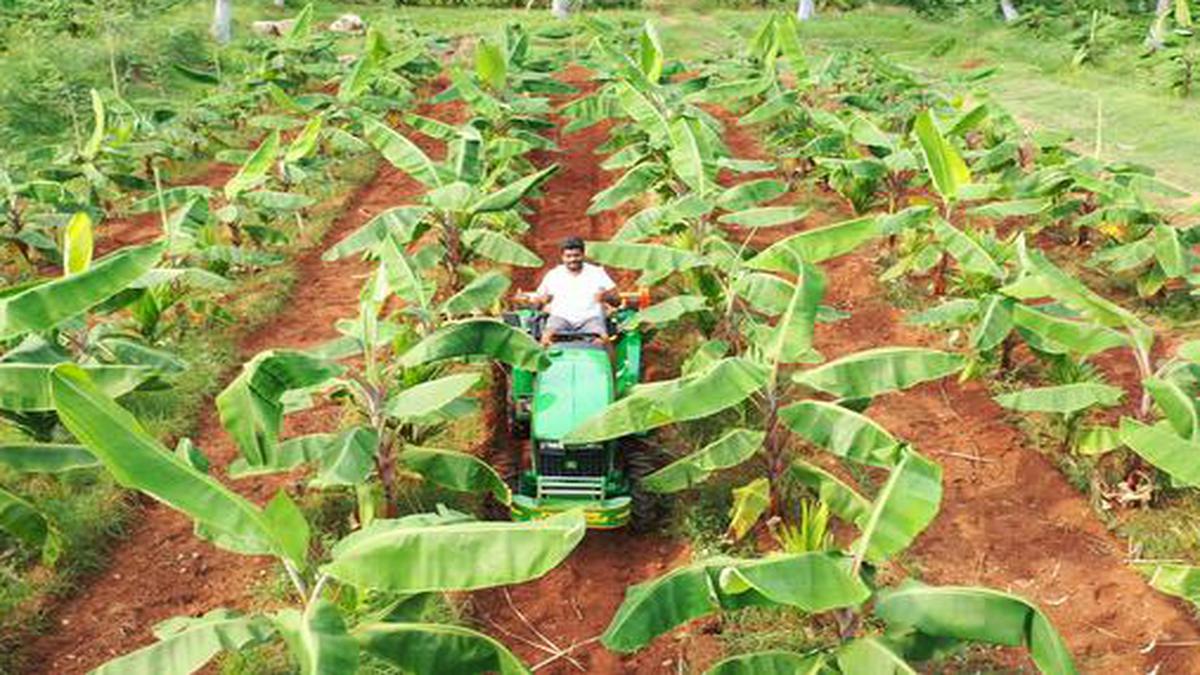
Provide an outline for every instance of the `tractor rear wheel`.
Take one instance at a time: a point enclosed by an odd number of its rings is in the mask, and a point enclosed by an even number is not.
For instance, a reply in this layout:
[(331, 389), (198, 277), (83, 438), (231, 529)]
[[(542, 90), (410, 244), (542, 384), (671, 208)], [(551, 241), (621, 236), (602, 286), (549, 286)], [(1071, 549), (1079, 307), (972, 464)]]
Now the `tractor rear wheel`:
[(668, 513), (668, 505), (664, 495), (646, 490), (642, 484), (642, 479), (666, 465), (666, 458), (660, 448), (640, 439), (627, 439), (622, 443), (624, 452), (624, 468), (630, 485), (631, 507), (630, 529), (637, 533), (644, 533), (658, 529)]

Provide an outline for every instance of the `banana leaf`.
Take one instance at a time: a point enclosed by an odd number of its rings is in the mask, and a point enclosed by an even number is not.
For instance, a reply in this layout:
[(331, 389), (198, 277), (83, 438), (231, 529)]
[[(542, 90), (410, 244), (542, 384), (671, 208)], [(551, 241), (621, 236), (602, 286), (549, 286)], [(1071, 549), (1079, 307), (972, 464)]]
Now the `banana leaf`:
[[(0, 363), (0, 410), (23, 412), (49, 411), (55, 408), (51, 393), (52, 374), (55, 364), (16, 363)], [(78, 366), (86, 373), (93, 384), (107, 396), (114, 398), (119, 397), (134, 390), (149, 380), (157, 373), (157, 369), (143, 366), (105, 365)]]
[(956, 261), (961, 269), (966, 272), (991, 277), (1001, 281), (1005, 276), (1005, 271), (980, 244), (968, 235), (964, 233), (942, 219), (935, 219), (933, 226), (933, 231), (942, 245)]
[(308, 604), (303, 613), (293, 609), (286, 609), (276, 614), (274, 618), (279, 631), (299, 665), (302, 675), (322, 675), (326, 673), (357, 673), (359, 662), (359, 646), (354, 637), (349, 634), (341, 610), (331, 602), (322, 598), (315, 598)]
[(665, 170), (662, 165), (654, 163), (645, 163), (631, 169), (619, 178), (614, 184), (595, 195), (586, 214), (592, 215), (616, 208), (628, 201), (645, 193), (664, 176)]
[(816, 491), (820, 502), (828, 506), (831, 512), (843, 520), (860, 526), (864, 524), (871, 511), (872, 503), (828, 471), (797, 458), (789, 467), (790, 477)]
[(837, 404), (813, 400), (807, 400), (786, 406), (779, 411), (779, 417), (790, 430), (812, 443), (823, 448), (836, 455), (856, 462), (879, 467), (894, 467), (901, 457), (901, 447), (899, 441), (879, 425), (867, 417)]
[(1097, 383), (1084, 382), (1064, 385), (1027, 389), (994, 397), (997, 403), (1006, 408), (1024, 412), (1058, 413), (1064, 415), (1069, 415), (1096, 406), (1108, 407), (1118, 404), (1124, 396), (1124, 392), (1121, 388)]
[(394, 166), (428, 187), (440, 187), (442, 183), (439, 173), (433, 162), (415, 143), (377, 119), (367, 116), (362, 119), (364, 138), (369, 144), (382, 154), (385, 159)]
[[(32, 550), (45, 550), (46, 544), (56, 537), (51, 523), (43, 513), (25, 499), (0, 487), (0, 530), (11, 536)], [(50, 554), (50, 558), (56, 557), (56, 554)]]
[[(408, 520), (380, 520), (342, 539), (332, 550), (332, 560), (320, 569), (342, 582), (361, 587), (399, 593), (479, 589), (522, 582), (540, 577), (559, 564), (583, 538), (586, 526), (582, 512), (575, 510), (527, 523), (487, 522), (472, 521), (443, 524)], [(488, 565), (463, 565), (464, 560), (488, 561)]]
[(472, 206), (470, 210), (475, 214), (503, 211), (513, 208), (532, 191), (547, 181), (560, 168), (555, 164), (547, 167), (515, 181), (500, 189), (484, 197)]
[(942, 471), (939, 465), (909, 449), (888, 476), (888, 480), (874, 500), (871, 512), (861, 524), (862, 534), (852, 547), (856, 554), (878, 564), (889, 559), (909, 546), (922, 531), (931, 523), (938, 513), (942, 496)]
[(906, 347), (885, 347), (859, 352), (793, 375), (794, 382), (844, 398), (872, 398), (881, 394), (902, 390), (926, 382), (940, 379), (962, 369), (964, 361), (961, 356), (930, 349)]
[(642, 481), (642, 486), (651, 491), (662, 493), (674, 493), (690, 488), (708, 479), (714, 472), (739, 465), (754, 455), (759, 449), (765, 436), (763, 432), (746, 429), (733, 429), (700, 450), (675, 461), (645, 477)]
[(489, 319), (473, 319), (448, 324), (426, 337), (407, 351), (400, 359), (400, 365), (408, 367), (450, 359), (472, 356), (486, 356), (523, 370), (537, 371), (549, 365), (549, 360), (539, 344), (528, 335), (501, 322)]
[(938, 129), (930, 111), (926, 109), (916, 116), (913, 127), (921, 148), (930, 177), (935, 188), (945, 201), (951, 202), (956, 200), (960, 189), (971, 182), (970, 172), (961, 156), (951, 143), (944, 137)]
[(511, 490), (497, 472), (487, 463), (472, 455), (457, 451), (434, 448), (409, 446), (400, 454), (400, 460), (406, 467), (439, 486), (462, 492), (489, 492), (501, 503), (508, 504), (511, 500)]
[(126, 288), (154, 266), (160, 259), (166, 247), (165, 241), (142, 246), (124, 249), (97, 262), (85, 271), (34, 286), (0, 297), (0, 340), (9, 340), (22, 334), (47, 330), (98, 305)]
[(364, 651), (409, 673), (498, 673), (502, 675), (527, 675), (528, 669), (501, 643), (486, 635), (461, 626), (423, 623), (370, 623), (356, 627), (354, 635)]
[(880, 592), (875, 612), (893, 627), (910, 627), (928, 635), (995, 644), (1027, 647), (1039, 672), (1057, 675), (1069, 675), (1077, 672), (1071, 655), (1062, 639), (1048, 619), (1038, 608), (1019, 597), (985, 588), (959, 587), (933, 587), (910, 581), (897, 589)]
[(1184, 438), (1195, 440), (1200, 427), (1200, 419), (1197, 412), (1196, 401), (1175, 382), (1155, 377), (1143, 379), (1143, 386), (1146, 392), (1150, 394), (1162, 413), (1178, 435)]
[(323, 261), (335, 261), (362, 251), (374, 251), (391, 235), (400, 245), (407, 245), (413, 241), (419, 233), (420, 225), (430, 209), (424, 206), (399, 206), (387, 210), (373, 217), (365, 224), (330, 247), (322, 256)]
[(761, 365), (739, 357), (729, 357), (716, 362), (703, 371), (686, 377), (635, 387), (628, 396), (613, 403), (582, 423), (564, 437), (563, 443), (592, 443), (643, 432), (666, 425), (703, 418), (739, 404), (766, 384), (766, 373)]
[(840, 673), (847, 675), (867, 674), (874, 675), (917, 675), (917, 671), (911, 667), (895, 649), (884, 641), (874, 637), (863, 637), (851, 641), (839, 647), (834, 656)]
[(1162, 423), (1150, 426), (1129, 418), (1122, 418), (1120, 426), (1120, 437), (1122, 442), (1145, 460), (1155, 467), (1169, 474), (1177, 486), (1200, 487), (1200, 442), (1182, 438), (1175, 433), (1168, 424)]
[(223, 651), (235, 652), (268, 642), (276, 633), (270, 621), (260, 616), (243, 616), (227, 609), (215, 609), (200, 617), (177, 617), (161, 623), (154, 630), (158, 642), (108, 662), (93, 671), (93, 675), (189, 675), (196, 672)]
[(814, 264), (849, 253), (866, 242), (878, 236), (880, 232), (879, 221), (874, 217), (865, 217), (804, 231), (776, 242), (747, 262), (748, 268), (794, 275), (797, 256), (803, 261)]
[(720, 661), (706, 671), (705, 675), (818, 675), (826, 662), (821, 655), (807, 656), (785, 651), (763, 651), (739, 655)]
[(0, 466), (22, 473), (60, 473), (79, 468), (95, 468), (101, 463), (81, 445), (45, 443), (29, 443), (27, 444), (8, 444), (0, 445)]
[(505, 274), (499, 271), (493, 270), (477, 277), (468, 284), (461, 290), (443, 302), (438, 309), (440, 313), (452, 316), (460, 316), (485, 311), (493, 307), (504, 295), (509, 289), (511, 282)]
[(274, 163), (280, 144), (280, 136), (278, 131), (274, 131), (264, 140), (260, 144), (241, 166), (238, 171), (224, 186), (224, 195), (228, 201), (233, 201), (247, 191), (256, 187), (265, 181), (268, 173)]
[(600, 264), (623, 269), (632, 269), (651, 272), (664, 272), (679, 271), (696, 267), (705, 264), (704, 258), (690, 251), (659, 244), (645, 244), (641, 243), (596, 241), (587, 243), (587, 252), (590, 258)]
[(754, 527), (771, 503), (771, 487), (769, 479), (765, 477), (759, 477), (740, 487), (732, 488), (732, 503), (730, 509), (730, 521), (728, 532), (733, 541), (739, 541)]
[(722, 223), (745, 228), (771, 228), (798, 222), (808, 215), (811, 209), (803, 206), (768, 206), (747, 208), (722, 215), (718, 220)]
[(715, 558), (675, 569), (660, 577), (629, 587), (623, 601), (601, 639), (602, 644), (613, 651), (628, 653), (639, 649), (677, 626), (722, 610), (733, 610), (751, 606), (787, 605), (808, 612), (819, 612), (841, 607), (855, 606), (867, 599), (870, 593), (862, 581), (850, 574), (842, 557), (825, 553), (782, 554), (764, 559), (742, 560), (730, 558)]
[(468, 249), (480, 256), (499, 263), (523, 267), (540, 267), (544, 264), (539, 256), (521, 244), (495, 231), (479, 228), (474, 228), (463, 233), (462, 242)]

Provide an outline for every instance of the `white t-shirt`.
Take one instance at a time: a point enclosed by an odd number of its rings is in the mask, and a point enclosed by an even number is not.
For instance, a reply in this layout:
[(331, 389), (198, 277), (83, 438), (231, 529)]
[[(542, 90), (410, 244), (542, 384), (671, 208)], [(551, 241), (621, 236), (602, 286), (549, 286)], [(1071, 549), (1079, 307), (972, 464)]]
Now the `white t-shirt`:
[(536, 291), (538, 295), (547, 295), (552, 297), (547, 309), (549, 315), (561, 317), (575, 324), (592, 318), (604, 316), (602, 305), (596, 297), (598, 293), (615, 288), (615, 284), (602, 267), (585, 262), (579, 273), (574, 273), (561, 264), (546, 274)]

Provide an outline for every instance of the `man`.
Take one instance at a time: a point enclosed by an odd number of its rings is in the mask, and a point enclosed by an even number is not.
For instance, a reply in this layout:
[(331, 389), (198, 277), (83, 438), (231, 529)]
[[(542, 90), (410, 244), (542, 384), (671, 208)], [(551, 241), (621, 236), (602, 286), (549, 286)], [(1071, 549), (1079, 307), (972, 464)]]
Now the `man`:
[(583, 241), (577, 237), (569, 237), (561, 244), (561, 264), (547, 273), (536, 290), (534, 301), (547, 306), (548, 318), (542, 333), (542, 343), (549, 346), (556, 334), (564, 332), (594, 334), (599, 339), (607, 337), (607, 328), (604, 310), (601, 303), (617, 304), (619, 297), (614, 291), (616, 285), (602, 267), (585, 262), (585, 250)]

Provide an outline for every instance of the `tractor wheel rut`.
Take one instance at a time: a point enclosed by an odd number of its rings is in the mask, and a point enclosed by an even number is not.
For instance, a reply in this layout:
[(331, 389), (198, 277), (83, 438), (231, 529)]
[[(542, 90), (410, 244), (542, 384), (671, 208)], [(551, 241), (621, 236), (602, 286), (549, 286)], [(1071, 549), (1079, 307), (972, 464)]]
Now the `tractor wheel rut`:
[[(653, 578), (692, 559), (686, 542), (657, 534), (636, 534), (625, 529), (610, 531), (591, 530), (565, 562), (537, 581), (472, 594), (470, 612), (478, 628), (497, 638), (531, 666), (545, 663), (538, 673), (645, 673), (676, 672), (680, 664), (707, 664), (715, 652), (715, 641), (706, 635), (660, 640), (635, 655), (624, 656), (604, 649), (596, 640), (614, 616), (628, 586)], [(606, 187), (617, 176), (601, 169), (596, 149), (605, 142), (610, 125), (605, 123), (567, 135), (559, 132), (555, 139), (561, 152), (543, 154), (538, 163), (557, 162), (561, 169), (543, 186), (543, 195), (534, 205), (526, 242), (545, 262), (544, 270), (514, 269), (514, 289), (534, 289), (543, 272), (558, 262), (560, 240), (573, 234), (589, 240), (607, 240), (622, 223), (622, 216), (613, 212), (587, 216), (592, 196)], [(586, 92), (593, 87), (587, 71), (573, 66), (560, 76), (563, 81)], [(499, 455), (513, 452), (506, 434), (495, 434), (493, 450)], [(637, 276), (610, 269), (619, 287), (630, 286)], [(652, 345), (647, 354), (648, 364), (657, 357)], [(567, 120), (554, 118), (560, 130)], [(569, 653), (555, 658), (557, 651), (570, 649)]]
[[(51, 630), (31, 641), (23, 653), (24, 672), (63, 675), (86, 672), (108, 660), (154, 641), (150, 629), (158, 622), (177, 615), (197, 616), (220, 607), (246, 610), (278, 603), (260, 589), (273, 573), (274, 560), (266, 557), (249, 557), (220, 550), (193, 535), (191, 520), (171, 509), (146, 499), (126, 536), (110, 551), (107, 568), (84, 582), (77, 592), (54, 608), (49, 617)], [(354, 259), (327, 263), (320, 258), (326, 248), (386, 209), (416, 200), (424, 191), (422, 184), (384, 162), (374, 177), (350, 196), (341, 214), (321, 240), (301, 252), (296, 262), (296, 279), (287, 308), (263, 325), (247, 330), (238, 347), (245, 360), (267, 348), (306, 349), (338, 336), (333, 325), (339, 319), (356, 316), (360, 287), (371, 267)], [(207, 400), (193, 440), (213, 464), (214, 474), (257, 503), (265, 503), (280, 489), (301, 493), (304, 484), (293, 476), (281, 475), (233, 481), (223, 478), (224, 468), (240, 454), (220, 423), (211, 400)], [(283, 437), (326, 431), (335, 428), (342, 413), (339, 407), (327, 404), (287, 417)], [(422, 114), (457, 122), (457, 110), (448, 105), (422, 109)], [(419, 139), (419, 145), (433, 156), (441, 156), (441, 145)], [(123, 233), (128, 241), (146, 241), (156, 234), (132, 231)], [(157, 231), (157, 217), (142, 221), (143, 227)]]
[[(1200, 629), (1183, 604), (1152, 589), (1126, 562), (1125, 545), (1098, 520), (1087, 501), (1042, 454), (1031, 446), (979, 380), (960, 384), (951, 379), (880, 398), (870, 409), (871, 417), (942, 466), (944, 493), (940, 513), (911, 549), (909, 570), (925, 582), (940, 585), (982, 585), (1018, 594), (1038, 604), (1062, 634), (1082, 673), (1200, 673)], [(816, 348), (828, 359), (881, 346), (921, 346), (944, 349), (945, 337), (904, 323), (904, 313), (889, 303), (875, 265), (876, 250), (865, 249), (821, 265), (829, 280), (825, 303), (851, 314), (846, 321), (819, 325)], [(738, 126), (734, 115), (721, 114), (729, 132), (726, 139), (737, 157), (765, 158), (757, 139)], [(834, 218), (815, 209), (805, 226), (809, 228), (852, 217), (848, 213)], [(1013, 650), (1004, 656), (1016, 667), (1034, 670), (1023, 651)]]

